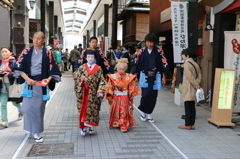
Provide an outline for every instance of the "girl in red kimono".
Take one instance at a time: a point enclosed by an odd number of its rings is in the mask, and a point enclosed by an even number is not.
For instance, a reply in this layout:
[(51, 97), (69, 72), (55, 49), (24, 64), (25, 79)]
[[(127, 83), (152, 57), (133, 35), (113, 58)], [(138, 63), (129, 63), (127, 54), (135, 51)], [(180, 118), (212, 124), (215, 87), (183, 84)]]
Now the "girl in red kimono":
[(127, 69), (127, 64), (128, 60), (124, 58), (120, 59), (119, 60), (117, 66), (117, 73), (107, 75), (106, 97), (110, 105), (110, 114), (109, 127), (120, 127), (121, 132), (125, 132), (127, 131), (129, 127), (131, 127), (135, 125), (135, 121), (133, 115), (133, 97), (138, 95), (140, 94), (140, 90), (137, 84), (137, 80), (136, 76), (131, 74), (125, 73)]
[(94, 126), (98, 126), (99, 120), (99, 109), (100, 111), (99, 105), (100, 105), (104, 95), (105, 89), (105, 81), (101, 67), (96, 64), (95, 60), (97, 55), (95, 51), (96, 50), (87, 49), (84, 54), (84, 56), (87, 61), (87, 63), (80, 66), (78, 70), (74, 72), (75, 87), (75, 91), (77, 99), (77, 106), (79, 110), (79, 122), (80, 134), (84, 137), (87, 131), (91, 135), (95, 133), (94, 130)]

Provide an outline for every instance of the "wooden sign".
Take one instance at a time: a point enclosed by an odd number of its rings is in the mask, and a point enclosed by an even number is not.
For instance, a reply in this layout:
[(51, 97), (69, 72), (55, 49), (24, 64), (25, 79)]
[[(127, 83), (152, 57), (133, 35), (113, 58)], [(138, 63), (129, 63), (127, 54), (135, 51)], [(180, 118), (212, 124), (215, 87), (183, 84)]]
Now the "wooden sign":
[(171, 7), (164, 10), (160, 13), (160, 19), (161, 17), (160, 21), (161, 23), (165, 22), (169, 20), (171, 20), (171, 8)]
[(212, 109), (211, 114), (211, 118), (208, 118), (208, 121), (218, 126), (235, 126), (235, 124), (231, 122), (232, 118), (233, 99), (234, 95), (235, 80), (236, 70), (232, 69), (224, 69), (216, 68), (215, 79), (213, 97)]

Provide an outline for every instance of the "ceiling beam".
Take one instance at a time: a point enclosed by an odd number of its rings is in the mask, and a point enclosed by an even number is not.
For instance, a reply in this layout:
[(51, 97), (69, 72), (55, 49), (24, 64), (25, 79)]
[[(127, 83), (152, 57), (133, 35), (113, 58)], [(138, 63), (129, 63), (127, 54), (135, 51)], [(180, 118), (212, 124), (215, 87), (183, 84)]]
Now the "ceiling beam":
[(74, 9), (78, 10), (82, 10), (86, 12), (86, 9), (78, 7), (71, 7), (67, 8), (64, 8), (64, 10), (76, 10)]
[(75, 32), (79, 33), (79, 31), (75, 30), (69, 30), (66, 32)]
[(83, 25), (83, 21), (75, 20), (75, 22), (82, 23)]
[[(69, 23), (73, 22), (73, 20), (66, 20), (65, 23)], [(83, 24), (83, 21), (75, 20), (75, 22)]]
[(91, 0), (81, 0), (79, 1), (85, 2), (91, 4)]
[(78, 0), (63, 0), (63, 2), (67, 2), (74, 1), (76, 2)]
[[(64, 11), (64, 14), (73, 14), (74, 12), (74, 10), (70, 10), (68, 11)], [(86, 15), (86, 12), (82, 11), (78, 11), (77, 9), (76, 13), (84, 15)]]
[(73, 22), (73, 20), (66, 20), (65, 23), (69, 23)]
[(86, 15), (86, 12), (77, 10), (76, 13), (84, 15)]
[(77, 28), (81, 29), (81, 26), (74, 25), (75, 28)]

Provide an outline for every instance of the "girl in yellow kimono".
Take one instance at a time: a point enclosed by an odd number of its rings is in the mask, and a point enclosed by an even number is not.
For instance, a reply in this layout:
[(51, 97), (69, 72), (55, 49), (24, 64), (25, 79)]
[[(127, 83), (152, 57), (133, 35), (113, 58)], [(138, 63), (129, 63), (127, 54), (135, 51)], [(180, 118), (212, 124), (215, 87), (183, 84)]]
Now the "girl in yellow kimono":
[(110, 114), (109, 127), (120, 127), (121, 132), (125, 132), (129, 129), (127, 128), (134, 126), (136, 122), (135, 121), (133, 115), (133, 97), (138, 95), (140, 94), (140, 90), (137, 84), (137, 77), (134, 75), (126, 73), (128, 60), (124, 58), (122, 58), (118, 60), (117, 69), (117, 73), (107, 75), (106, 97), (110, 105)]
[(74, 72), (75, 87), (75, 91), (77, 99), (77, 106), (79, 110), (79, 124), (80, 132), (82, 136), (86, 136), (85, 135), (88, 129), (89, 130), (89, 134), (95, 134), (93, 126), (98, 126), (99, 120), (99, 112), (100, 108), (99, 107), (103, 98), (105, 90), (105, 81), (101, 67), (96, 64), (95, 60), (98, 54), (94, 51), (96, 50), (87, 49), (84, 54), (84, 56), (87, 61), (87, 63), (80, 66), (78, 70)]

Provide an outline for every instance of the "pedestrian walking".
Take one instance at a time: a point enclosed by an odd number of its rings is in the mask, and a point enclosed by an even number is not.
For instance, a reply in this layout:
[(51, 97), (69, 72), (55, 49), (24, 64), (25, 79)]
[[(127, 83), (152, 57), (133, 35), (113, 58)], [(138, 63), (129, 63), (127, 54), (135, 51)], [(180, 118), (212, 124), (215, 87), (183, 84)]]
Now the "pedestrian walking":
[(116, 49), (114, 51), (115, 54), (118, 59), (120, 59), (122, 56), (121, 46), (119, 44)]
[(134, 96), (136, 96), (140, 94), (140, 88), (138, 87), (136, 74), (134, 75), (126, 73), (128, 60), (125, 58), (121, 58), (123, 59), (119, 59), (117, 66), (117, 73), (113, 74), (108, 74), (107, 77), (106, 95), (106, 99), (108, 100), (110, 107), (110, 114), (109, 127), (120, 127), (120, 131), (125, 132), (127, 132), (129, 128), (135, 125), (136, 123), (133, 116), (133, 100)]
[(184, 64), (183, 78), (182, 89), (182, 99), (184, 103), (185, 109), (185, 125), (181, 125), (177, 127), (181, 129), (186, 129), (190, 130), (191, 129), (195, 129), (194, 123), (195, 125), (196, 111), (195, 104), (196, 96), (196, 92), (200, 87), (199, 83), (200, 84), (202, 76), (201, 75), (201, 71), (199, 66), (193, 59), (193, 58), (195, 55), (193, 50), (189, 48), (182, 51), (182, 57), (185, 63)]
[(58, 66), (59, 70), (63, 73), (61, 70), (62, 70), (62, 60), (61, 53), (59, 48), (56, 48), (53, 54), (55, 60)]
[(71, 62), (72, 68), (72, 73), (74, 73), (75, 69), (74, 70), (74, 66), (80, 55), (79, 51), (78, 50), (77, 45), (76, 47), (75, 45), (73, 50), (71, 50), (69, 60), (70, 64)]
[(80, 66), (80, 68), (76, 71), (74, 73), (75, 87), (75, 91), (77, 99), (77, 107), (79, 111), (79, 122), (80, 134), (85, 137), (87, 130), (90, 135), (95, 134), (94, 127), (94, 126), (98, 126), (99, 122), (99, 112), (100, 108), (99, 107), (104, 96), (105, 90), (105, 81), (101, 67), (97, 65), (95, 61), (97, 56), (97, 52), (93, 49), (87, 49), (84, 53), (84, 57), (87, 61), (87, 63)]
[(64, 69), (62, 70), (67, 71), (68, 71), (68, 58), (69, 60), (68, 54), (68, 50), (66, 47), (65, 52), (63, 52), (62, 56), (63, 54), (62, 60), (64, 65)]
[(168, 72), (169, 68), (167, 61), (167, 59), (165, 58), (163, 50), (155, 46), (157, 39), (156, 34), (150, 33), (145, 36), (146, 47), (141, 48), (135, 58), (132, 66), (131, 73), (137, 73), (140, 82), (139, 86), (140, 86), (142, 91), (142, 95), (139, 107), (138, 107), (142, 112), (140, 118), (143, 122), (144, 121), (154, 122), (154, 120), (151, 116), (156, 104), (158, 94), (158, 90), (162, 89), (161, 88), (161, 85), (165, 85), (166, 81), (166, 75), (164, 75)]
[(80, 56), (83, 50), (82, 45), (83, 44), (79, 44), (78, 47), (79, 45), (78, 50), (80, 54)]
[(107, 52), (106, 57), (110, 66), (109, 71), (108, 73), (113, 74), (114, 72), (114, 67), (116, 66), (117, 62), (117, 58), (114, 52), (113, 53), (112, 47), (109, 47)]
[(59, 50), (59, 52), (61, 56), (61, 62), (62, 60), (61, 65), (61, 70), (60, 68), (61, 73), (65, 73), (64, 70), (64, 64), (63, 57), (64, 59), (64, 54), (62, 46), (61, 47)]
[(128, 61), (128, 66), (126, 72), (129, 73), (130, 73), (131, 65), (131, 57), (129, 52), (126, 46), (124, 46), (123, 49), (122, 54), (122, 58), (126, 58)]
[[(104, 54), (102, 51), (103, 50), (96, 50), (98, 41), (99, 40), (95, 37), (91, 37), (89, 41), (89, 47), (90, 49), (94, 49), (97, 52), (96, 63), (98, 65), (102, 68), (104, 76), (105, 78), (105, 76), (109, 71), (110, 67), (109, 63)], [(75, 70), (77, 70), (82, 64), (87, 63), (87, 61), (84, 57), (84, 50), (76, 62), (74, 68), (75, 66)]]
[[(8, 47), (2, 47), (0, 51), (1, 51), (2, 58), (0, 61), (0, 87), (1, 91), (0, 95), (1, 109), (1, 121), (0, 126), (7, 128), (9, 125), (8, 121), (8, 117), (7, 104), (9, 96), (9, 92), (10, 82), (12, 85), (15, 79), (13, 76), (13, 72), (12, 68), (16, 61), (14, 56), (13, 55), (12, 50)], [(17, 103), (13, 101), (12, 104), (17, 107), (18, 111), (18, 119), (19, 121), (22, 117), (21, 107), (20, 103)]]
[[(43, 32), (39, 31), (34, 33), (33, 38), (33, 46), (29, 48), (23, 50), (14, 66), (14, 71), (17, 76), (22, 76), (24, 84), (22, 92), (24, 93), (23, 95), (22, 110), (24, 117), (24, 129), (28, 133), (34, 133), (34, 138), (35, 142), (43, 142), (43, 138), (39, 135), (44, 129), (44, 117), (45, 107), (47, 102), (50, 98), (49, 93), (49, 89), (53, 90), (55, 86), (55, 82), (59, 82), (61, 74), (59, 69), (54, 59), (51, 51), (42, 46), (45, 41), (45, 37)], [(37, 85), (37, 81), (42, 81), (47, 85), (46, 87)]]

